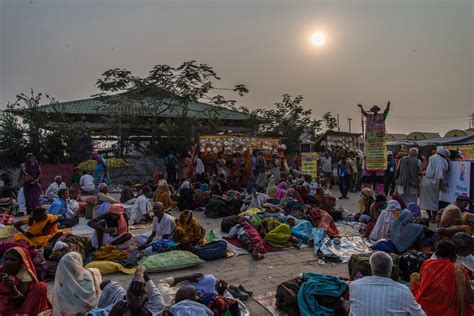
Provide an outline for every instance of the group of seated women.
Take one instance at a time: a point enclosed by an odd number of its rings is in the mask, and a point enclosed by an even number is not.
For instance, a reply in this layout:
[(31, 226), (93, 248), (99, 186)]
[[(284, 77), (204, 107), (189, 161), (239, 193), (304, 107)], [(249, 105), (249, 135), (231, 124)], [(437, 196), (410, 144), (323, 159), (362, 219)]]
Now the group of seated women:
[(85, 268), (80, 254), (73, 251), (68, 253), (61, 258), (57, 267), (52, 294), (52, 305), (48, 297), (47, 284), (38, 280), (38, 276), (28, 251), (22, 247), (14, 247), (7, 250), (3, 256), (3, 264), (0, 269), (0, 314), (5, 316), (24, 315), (38, 315), (52, 310), (52, 315), (109, 315), (113, 316), (130, 315), (181, 315), (185, 311), (194, 315), (239, 315), (240, 308), (246, 308), (241, 303), (225, 294), (226, 290), (232, 293), (251, 293), (242, 287), (228, 286), (225, 281), (218, 280), (212, 275), (195, 274), (178, 277), (164, 279), (155, 284), (144, 270), (138, 269), (126, 291), (119, 283), (108, 280), (103, 280), (100, 271), (94, 268)]

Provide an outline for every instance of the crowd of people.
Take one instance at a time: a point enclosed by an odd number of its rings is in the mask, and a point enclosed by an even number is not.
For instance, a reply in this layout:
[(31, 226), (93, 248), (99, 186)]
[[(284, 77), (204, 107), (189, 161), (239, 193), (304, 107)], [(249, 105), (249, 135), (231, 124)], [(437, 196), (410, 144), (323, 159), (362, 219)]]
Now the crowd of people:
[[(474, 268), (473, 215), (466, 209), (472, 200), (464, 194), (443, 209), (438, 209), (439, 195), (448, 166), (449, 150), (441, 148), (427, 160), (415, 147), (405, 153), (389, 154), (387, 169), (382, 177), (364, 174), (364, 161), (355, 151), (336, 156), (328, 152), (322, 154), (318, 162), (320, 173), (316, 178), (300, 173), (297, 156), (290, 164), (280, 154), (266, 155), (260, 151), (235, 154), (229, 157), (220, 154), (212, 161), (205, 160), (198, 154), (184, 158), (181, 168), (177, 156), (171, 153), (164, 158), (164, 171), (156, 174), (153, 182), (135, 185), (129, 181), (122, 183), (120, 197), (110, 194), (110, 179), (104, 157), (95, 151), (96, 168), (93, 176), (84, 171), (78, 182), (67, 187), (59, 174), (43, 193), (41, 186), (42, 170), (34, 155), (28, 154), (21, 170), (22, 190), (10, 189), (14, 201), (23, 196), (27, 216), (13, 223), (17, 232), (0, 247), (3, 260), (0, 282), (0, 315), (35, 315), (52, 308), (55, 315), (237, 315), (246, 307), (240, 303), (252, 294), (243, 287), (232, 286), (212, 275), (196, 274), (153, 282), (145, 270), (138, 268), (128, 289), (122, 288), (118, 283), (102, 279), (101, 273), (94, 268), (86, 268), (86, 264), (99, 258), (117, 255), (118, 262), (134, 257), (137, 261), (155, 254), (178, 250), (194, 252), (207, 248), (217, 238), (214, 231), (207, 232), (194, 216), (201, 211), (210, 218), (222, 218), (221, 237), (231, 244), (247, 250), (255, 260), (263, 260), (267, 252), (315, 244), (314, 228), (320, 228), (329, 239), (341, 237), (336, 221), (356, 223), (361, 233), (373, 243), (370, 264), (372, 275), (350, 282), (345, 294), (338, 292), (341, 305), (337, 309), (341, 314), (362, 315), (469, 315), (473, 301), (469, 275)], [(410, 288), (390, 279), (394, 263), (389, 253), (402, 254), (414, 249), (433, 254), (412, 277)], [(339, 186), (340, 200), (349, 199), (349, 192), (360, 192), (356, 213), (337, 208), (333, 190), (334, 184)], [(300, 290), (301, 296), (309, 295), (324, 277), (304, 275)], [(89, 236), (76, 236), (68, 229), (77, 225), (83, 216), (94, 233)], [(52, 305), (47, 295), (46, 276), (52, 269), (54, 277)], [(152, 228), (146, 233), (133, 235), (131, 226), (148, 223)], [(298, 293), (299, 310), (315, 310), (305, 303)], [(13, 185), (5, 177), (2, 191)], [(320, 302), (322, 310), (330, 309), (326, 303)], [(423, 217), (422, 210), (427, 211), (428, 219)]]

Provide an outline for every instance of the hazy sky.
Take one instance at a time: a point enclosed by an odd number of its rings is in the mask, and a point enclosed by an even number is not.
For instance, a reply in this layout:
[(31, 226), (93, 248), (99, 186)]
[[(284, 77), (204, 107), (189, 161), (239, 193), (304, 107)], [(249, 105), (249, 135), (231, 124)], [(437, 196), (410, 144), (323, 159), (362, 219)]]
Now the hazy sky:
[[(351, 0), (306, 1), (286, 0), (237, 1), (223, 0), (209, 1), (189, 0), (157, 1), (123, 0), (96, 1), (82, 0), (0, 0), (0, 105), (14, 100), (15, 94), (33, 89), (51, 94), (60, 101), (86, 98), (96, 93), (95, 83), (103, 71), (115, 67), (125, 68), (142, 75), (157, 64), (177, 64), (190, 59), (213, 66), (223, 80), (216, 85), (226, 88), (238, 83), (245, 83), (251, 92), (238, 103), (252, 107), (271, 107), (284, 93), (304, 95), (304, 103), (317, 116), (329, 111), (340, 114), (342, 129), (347, 130), (347, 117), (353, 117), (353, 131), (360, 131), (360, 116), (356, 104), (361, 103), (367, 106), (392, 101), (392, 114), (388, 119), (388, 132), (433, 131), (444, 132), (453, 128), (468, 128), (468, 115), (474, 111), (474, 0)], [(321, 47), (311, 45), (311, 33), (321, 30), (327, 34), (327, 43)]]

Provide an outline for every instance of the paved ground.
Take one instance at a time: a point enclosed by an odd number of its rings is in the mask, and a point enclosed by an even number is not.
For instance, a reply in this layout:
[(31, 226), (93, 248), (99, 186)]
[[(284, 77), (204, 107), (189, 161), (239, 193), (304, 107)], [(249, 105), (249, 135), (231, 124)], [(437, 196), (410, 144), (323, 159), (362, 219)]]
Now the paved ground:
[[(339, 276), (348, 277), (348, 271), (347, 264), (318, 264), (311, 248), (305, 248), (300, 250), (292, 249), (267, 254), (263, 260), (259, 261), (254, 261), (249, 254), (205, 263), (197, 267), (183, 270), (150, 275), (154, 281), (171, 276), (175, 276), (199, 272), (207, 274), (213, 274), (218, 278), (226, 280), (228, 284), (237, 285), (242, 284), (248, 289), (254, 292), (254, 296), (257, 295), (265, 294), (271, 291), (275, 291), (278, 284), (295, 277), (302, 272), (315, 272), (326, 273)], [(218, 230), (220, 226), (221, 219), (212, 219), (205, 217), (203, 212), (195, 213), (198, 220), (209, 233), (210, 229)], [(349, 211), (353, 212), (356, 208), (358, 198), (358, 194), (350, 194), (350, 199), (346, 200), (338, 201), (337, 208), (340, 204)], [(251, 314), (252, 315), (271, 315), (254, 300), (250, 300), (246, 302)], [(104, 277), (121, 283), (124, 287), (128, 286), (132, 278), (131, 276), (122, 274), (112, 274)], [(49, 283), (49, 289), (52, 290), (52, 283)]]

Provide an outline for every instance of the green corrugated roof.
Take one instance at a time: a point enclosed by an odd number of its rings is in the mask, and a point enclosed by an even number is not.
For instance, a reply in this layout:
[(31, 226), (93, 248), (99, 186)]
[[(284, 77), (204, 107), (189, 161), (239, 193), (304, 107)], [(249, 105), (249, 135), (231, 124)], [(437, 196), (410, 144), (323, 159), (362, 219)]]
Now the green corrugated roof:
[[(96, 98), (91, 98), (87, 99), (83, 99), (56, 103), (54, 106), (49, 104), (41, 106), (45, 111), (53, 113), (58, 110), (66, 114), (91, 115), (95, 114), (106, 115), (116, 114), (120, 112), (124, 115), (153, 116), (155, 111), (160, 112), (160, 110), (150, 106), (150, 107), (132, 100), (123, 105), (115, 105), (111, 106), (103, 101)], [(212, 105), (200, 102), (189, 102), (187, 109), (187, 117), (194, 118), (203, 119), (215, 117), (217, 107)], [(161, 98), (160, 100), (163, 104), (163, 108), (164, 112), (159, 114), (160, 117), (182, 117), (184, 107), (179, 105), (179, 100), (171, 101), (171, 98)], [(217, 118), (227, 120), (245, 120), (248, 116), (247, 114), (229, 109), (221, 109)], [(176, 103), (176, 106), (164, 110), (170, 102)], [(113, 97), (121, 97), (119, 94)]]

